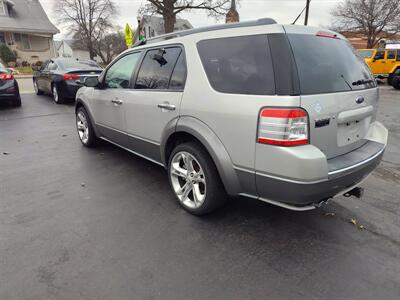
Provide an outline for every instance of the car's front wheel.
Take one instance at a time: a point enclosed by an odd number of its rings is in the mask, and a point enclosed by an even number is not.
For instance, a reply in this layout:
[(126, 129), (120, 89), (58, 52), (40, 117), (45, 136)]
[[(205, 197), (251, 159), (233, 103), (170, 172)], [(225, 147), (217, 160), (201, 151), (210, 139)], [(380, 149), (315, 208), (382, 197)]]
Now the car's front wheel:
[(394, 77), (392, 81), (392, 85), (395, 89), (400, 90), (400, 76), (395, 76), (397, 77)]
[(170, 184), (180, 205), (186, 210), (195, 215), (203, 215), (211, 212), (223, 205), (227, 198), (227, 196), (214, 163), (207, 151), (200, 145), (193, 142), (189, 142), (177, 146), (172, 153), (169, 160), (168, 169)]
[(86, 110), (83, 106), (80, 106), (76, 111), (76, 123), (78, 135), (80, 140), (83, 145), (87, 147), (92, 147), (96, 145), (97, 139), (95, 132), (92, 125), (88, 114)]

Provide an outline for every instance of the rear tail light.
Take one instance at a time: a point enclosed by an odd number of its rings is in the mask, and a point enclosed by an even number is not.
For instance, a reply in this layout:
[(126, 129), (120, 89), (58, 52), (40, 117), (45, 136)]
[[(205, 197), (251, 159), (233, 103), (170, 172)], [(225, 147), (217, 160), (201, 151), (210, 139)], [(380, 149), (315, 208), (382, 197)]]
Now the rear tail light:
[(64, 74), (63, 79), (66, 81), (73, 80), (77, 80), (81, 77), (77, 74)]
[(14, 79), (14, 75), (12, 74), (0, 74), (0, 80), (12, 80)]
[(261, 111), (260, 116), (258, 130), (258, 143), (289, 147), (292, 146), (304, 145), (309, 143), (308, 127), (308, 115), (306, 111), (302, 109), (284, 109), (266, 108)]

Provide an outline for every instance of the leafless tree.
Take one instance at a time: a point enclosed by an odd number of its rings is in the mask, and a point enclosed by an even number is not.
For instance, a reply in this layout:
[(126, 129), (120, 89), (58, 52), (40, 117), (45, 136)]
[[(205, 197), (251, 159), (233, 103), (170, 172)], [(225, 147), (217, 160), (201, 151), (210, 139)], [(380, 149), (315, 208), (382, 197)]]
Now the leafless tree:
[(58, 23), (69, 26), (67, 28), (74, 37), (80, 38), (82, 43), (85, 44), (90, 54), (90, 58), (93, 59), (96, 55), (96, 48), (95, 46), (108, 30), (112, 27), (112, 23), (111, 19), (117, 14), (117, 10), (113, 0), (56, 0), (55, 9), (57, 16), (59, 16)]
[(206, 10), (209, 16), (218, 17), (223, 16), (229, 10), (230, 6), (231, 0), (147, 0), (147, 4), (139, 9), (139, 14), (143, 15), (146, 14), (158, 14), (162, 16), (164, 20), (164, 28), (166, 33), (173, 32), (176, 19), (176, 16), (180, 13), (184, 11), (195, 10)]
[(400, 0), (346, 0), (340, 4), (332, 11), (332, 15), (337, 18), (333, 27), (334, 27), (343, 31), (351, 31), (363, 33), (367, 36), (367, 47), (372, 48), (378, 44), (381, 40), (390, 38), (397, 34), (400, 30)]
[(103, 36), (100, 40), (96, 42), (96, 52), (97, 54), (105, 65), (109, 64), (116, 56), (128, 48), (125, 43), (125, 38), (123, 33), (120, 29), (119, 31), (108, 33)]

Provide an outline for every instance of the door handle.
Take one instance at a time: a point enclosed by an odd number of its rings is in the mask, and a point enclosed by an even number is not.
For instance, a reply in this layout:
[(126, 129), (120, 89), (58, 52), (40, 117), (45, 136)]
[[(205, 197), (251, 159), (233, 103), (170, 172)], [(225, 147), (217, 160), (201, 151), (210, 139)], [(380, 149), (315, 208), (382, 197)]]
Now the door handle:
[(176, 108), (176, 106), (171, 104), (168, 102), (163, 102), (165, 103), (158, 104), (158, 108), (164, 109), (165, 110), (174, 111)]
[(123, 101), (119, 99), (116, 98), (116, 99), (111, 100), (111, 102), (117, 105), (119, 105), (123, 104)]

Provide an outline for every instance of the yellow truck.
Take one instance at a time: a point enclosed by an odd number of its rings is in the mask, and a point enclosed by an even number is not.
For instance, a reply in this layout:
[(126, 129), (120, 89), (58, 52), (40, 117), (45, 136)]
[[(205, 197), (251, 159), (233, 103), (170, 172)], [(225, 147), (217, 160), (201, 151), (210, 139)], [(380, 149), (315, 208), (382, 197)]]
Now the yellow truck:
[(400, 70), (400, 49), (362, 49), (358, 51), (361, 57), (363, 57), (365, 61), (369, 66), (373, 73), (375, 77), (380, 78), (387, 78), (390, 85), (391, 85), (393, 77), (397, 70)]

